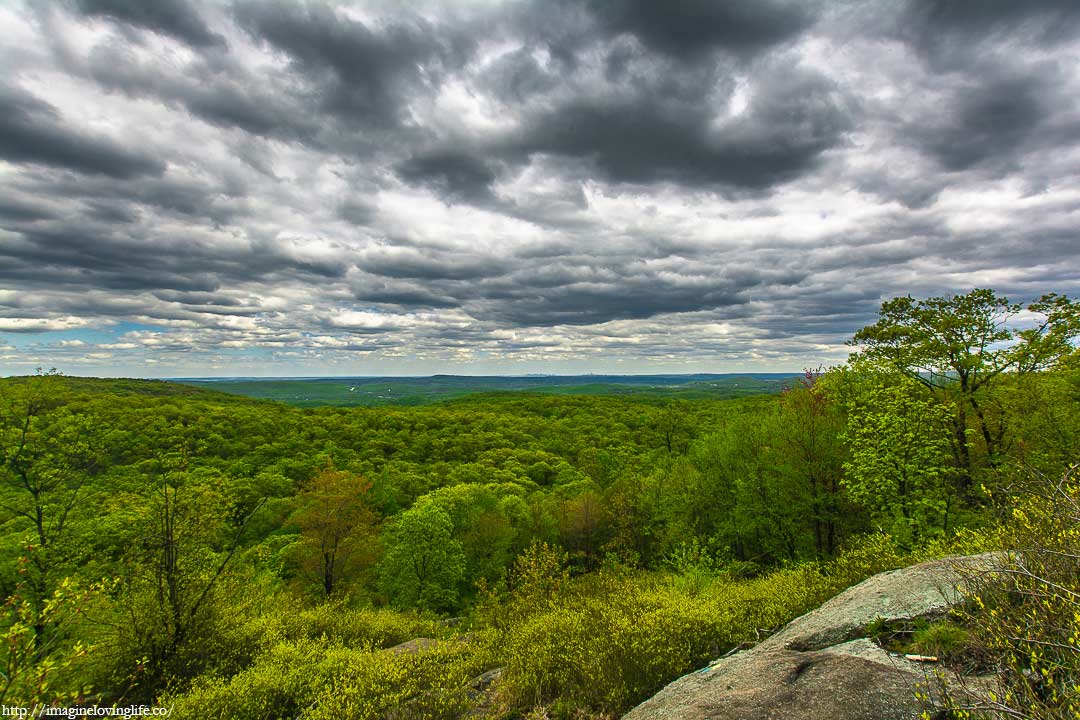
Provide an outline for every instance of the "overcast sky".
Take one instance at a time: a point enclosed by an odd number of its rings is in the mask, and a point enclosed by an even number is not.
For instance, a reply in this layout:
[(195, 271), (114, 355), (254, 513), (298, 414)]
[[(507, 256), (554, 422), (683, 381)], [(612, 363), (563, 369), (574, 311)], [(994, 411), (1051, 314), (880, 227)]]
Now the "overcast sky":
[(171, 0), (0, 2), (0, 374), (22, 374), (40, 365), (73, 374), (158, 376), (798, 370), (845, 359), (851, 333), (874, 320), (882, 300), (907, 293), (923, 298), (990, 286), (1017, 301), (1080, 289), (1080, 3), (1070, 0), (898, 2), (574, 0), (319, 3)]

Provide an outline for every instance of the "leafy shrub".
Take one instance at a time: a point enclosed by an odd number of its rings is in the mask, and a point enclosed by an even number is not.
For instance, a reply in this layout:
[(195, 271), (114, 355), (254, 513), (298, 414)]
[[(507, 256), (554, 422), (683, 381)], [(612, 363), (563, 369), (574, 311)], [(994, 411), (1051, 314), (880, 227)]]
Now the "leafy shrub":
[(433, 637), (440, 632), (439, 622), (431, 618), (425, 618), (412, 613), (370, 608), (353, 609), (344, 607), (337, 603), (327, 603), (316, 607), (293, 613), (286, 612), (276, 615), (275, 620), (280, 629), (281, 637), (288, 640), (316, 639), (349, 647), (365, 647), (386, 648), (417, 637)]
[(37, 703), (70, 702), (79, 699), (92, 689), (85, 682), (86, 643), (72, 638), (88, 635), (87, 629), (79, 626), (85, 609), (94, 601), (98, 587), (81, 587), (71, 579), (63, 579), (49, 598), (36, 607), (34, 602), (25, 598), (18, 592), (10, 596), (0, 608), (0, 703), (33, 708)]
[(260, 657), (253, 666), (231, 678), (201, 678), (187, 693), (161, 701), (174, 707), (173, 717), (260, 720), (326, 720), (342, 718), (357, 720), (400, 717), (437, 720), (460, 716), (471, 704), (469, 680), (488, 668), (483, 644), (448, 641), (413, 654), (382, 651), (372, 647), (347, 648), (305, 638), (294, 642), (280, 642)]
[[(500, 689), (505, 704), (522, 712), (543, 710), (551, 717), (576, 717), (575, 713), (620, 714), (679, 676), (740, 645), (757, 642), (782, 625), (840, 591), (878, 572), (903, 566), (929, 554), (947, 554), (952, 548), (943, 542), (927, 547), (916, 557), (902, 554), (891, 537), (881, 534), (858, 537), (838, 559), (823, 566), (809, 564), (787, 567), (757, 578), (739, 579), (722, 569), (703, 573), (698, 562), (686, 562), (687, 575), (633, 572), (608, 569), (573, 579), (564, 571), (565, 557), (549, 546), (535, 546), (520, 557), (510, 575), (511, 592), (501, 598), (489, 593), (477, 612), (477, 624), (492, 629), (493, 655), (504, 670)], [(961, 541), (962, 549), (981, 549), (985, 538), (968, 534)]]
[(1056, 482), (1037, 475), (1017, 490), (1012, 520), (1004, 536), (1010, 549), (1003, 573), (970, 578), (973, 589), (964, 622), (972, 631), (973, 640), (996, 662), (999, 688), (973, 700), (946, 684), (945, 691), (950, 707), (958, 714), (973, 711), (1003, 716), (1040, 719), (1080, 717), (1080, 484), (1075, 477), (1075, 467)]
[[(481, 610), (479, 621), (495, 627), (494, 651), (504, 669), (502, 691), (507, 704), (524, 709), (544, 705), (556, 716), (569, 716), (572, 711), (585, 710), (602, 713), (619, 713), (656, 691), (665, 683), (740, 643), (753, 641), (818, 601), (828, 583), (813, 565), (779, 571), (757, 580), (737, 581), (718, 576), (705, 585), (698, 581), (688, 585), (677, 576), (619, 572), (608, 569), (572, 580), (550, 571), (551, 554), (526, 555), (517, 567), (518, 589), (501, 603), (490, 603)], [(542, 579), (557, 579), (545, 586)], [(535, 573), (542, 566), (547, 572)]]

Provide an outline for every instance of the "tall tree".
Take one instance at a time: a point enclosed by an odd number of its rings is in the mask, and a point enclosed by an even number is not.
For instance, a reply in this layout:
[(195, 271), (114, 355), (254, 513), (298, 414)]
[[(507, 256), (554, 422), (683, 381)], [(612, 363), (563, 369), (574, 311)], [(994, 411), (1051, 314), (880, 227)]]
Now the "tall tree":
[[(59, 579), (55, 573), (64, 560), (62, 545), (87, 482), (99, 467), (99, 453), (93, 443), (93, 425), (89, 417), (65, 407), (62, 401), (62, 378), (55, 370), (43, 373), (39, 369), (38, 374), (0, 388), (0, 519), (24, 523), (28, 531), (23, 547), (27, 574), (22, 585), (30, 595), (29, 599), (39, 619), (45, 616), (44, 605)], [(40, 638), (45, 631), (44, 619), (34, 622), (35, 637)]]
[(374, 560), (376, 514), (369, 506), (368, 498), (372, 484), (357, 474), (335, 469), (331, 463), (313, 477), (309, 487), (297, 496), (298, 508), (291, 518), (301, 529), (300, 559), (303, 570), (310, 575), (314, 575), (324, 597), (330, 597), (351, 573)]
[(850, 461), (843, 466), (847, 472), (843, 481), (852, 499), (867, 508), (875, 519), (902, 542), (911, 543), (937, 529), (948, 530), (953, 497), (952, 490), (945, 481), (949, 470), (949, 449), (945, 429), (949, 420), (949, 409), (935, 399), (919, 393), (915, 381), (904, 376), (876, 378), (861, 374), (857, 389), (848, 393), (848, 423), (844, 435), (850, 450)]
[(214, 660), (205, 653), (207, 635), (217, 631), (219, 594), (249, 521), (262, 505), (261, 500), (239, 524), (230, 523), (228, 503), (222, 492), (226, 479), (214, 471), (192, 470), (185, 447), (143, 464), (144, 471), (157, 482), (144, 504), (134, 510), (131, 542), (126, 555), (120, 604), (126, 621), (115, 624), (116, 637), (113, 641), (124, 661), (136, 663), (142, 670), (132, 675), (134, 697), (149, 699), (171, 681), (193, 677)]
[(807, 500), (807, 516), (812, 528), (816, 558), (821, 559), (832, 556), (837, 551), (842, 514), (841, 481), (843, 476), (844, 448), (840, 438), (844, 422), (843, 411), (828, 395), (825, 384), (818, 382), (823, 374), (819, 371), (807, 371), (800, 381), (781, 395), (775, 435), (780, 453), (779, 464), (783, 473), (789, 476)]
[(461, 543), (453, 538), (453, 524), (447, 513), (433, 503), (422, 501), (400, 514), (389, 526), (384, 543), (386, 551), (380, 565), (380, 578), (383, 589), (396, 606), (441, 610), (454, 607), (458, 598), (458, 586), (465, 572), (465, 557)]
[(1072, 344), (1080, 333), (1080, 304), (1055, 294), (1046, 294), (1025, 309), (1037, 319), (1033, 327), (1018, 329), (1012, 325), (1023, 307), (987, 289), (976, 289), (966, 294), (917, 300), (907, 295), (883, 303), (878, 321), (856, 332), (851, 343), (861, 349), (851, 355), (852, 362), (887, 367), (902, 373), (945, 400), (954, 401), (956, 412), (952, 429), (954, 451), (960, 485), (965, 491), (973, 481), (975, 466), (968, 436), (969, 414), (975, 414), (974, 428), (985, 444), (986, 462), (995, 467), (1005, 430), (991, 420), (982, 402), (987, 390), (1006, 372), (1029, 372), (1054, 366), (1074, 351)]

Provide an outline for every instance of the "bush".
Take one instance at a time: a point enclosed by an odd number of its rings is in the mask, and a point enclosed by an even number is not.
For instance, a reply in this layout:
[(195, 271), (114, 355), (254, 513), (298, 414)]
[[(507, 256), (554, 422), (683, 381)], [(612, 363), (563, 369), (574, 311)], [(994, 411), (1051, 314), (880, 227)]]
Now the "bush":
[[(563, 579), (546, 588), (535, 582), (519, 582), (518, 589), (501, 603), (487, 603), (480, 612), (479, 623), (495, 628), (493, 653), (504, 668), (501, 690), (505, 703), (522, 710), (543, 705), (555, 716), (569, 717), (575, 711), (618, 714), (660, 689), (664, 684), (740, 643), (755, 642), (768, 632), (819, 601), (829, 584), (816, 568), (810, 565), (779, 571), (760, 579), (739, 581), (717, 576), (705, 584), (699, 578), (688, 584), (678, 576), (604, 570), (573, 580)], [(527, 554), (517, 574), (532, 577), (529, 570), (549, 564)]]
[(440, 625), (436, 620), (411, 613), (372, 608), (350, 609), (338, 603), (326, 603), (313, 608), (295, 612), (282, 612), (277, 614), (274, 621), (280, 628), (281, 638), (289, 640), (316, 639), (348, 647), (364, 647), (387, 648), (417, 637), (435, 637), (440, 631)]
[[(535, 546), (521, 556), (510, 574), (511, 591), (500, 598), (489, 592), (477, 612), (477, 624), (491, 629), (493, 658), (504, 668), (500, 690), (504, 704), (522, 713), (540, 709), (554, 717), (579, 717), (583, 713), (618, 715), (658, 691), (663, 685), (740, 645), (755, 643), (786, 622), (815, 607), (829, 597), (879, 571), (901, 567), (930, 554), (941, 555), (955, 550), (943, 541), (925, 548), (915, 557), (900, 553), (891, 537), (879, 534), (856, 538), (837, 560), (821, 566), (814, 564), (792, 566), (752, 579), (738, 579), (725, 570), (702, 572), (699, 563), (684, 563), (684, 574), (658, 574), (609, 569), (572, 579), (565, 571), (565, 557), (549, 546)], [(960, 538), (959, 550), (982, 550), (986, 537), (969, 533)]]
[(1016, 488), (1012, 521), (1004, 534), (1010, 550), (1003, 572), (986, 577), (972, 577), (970, 602), (963, 619), (982, 650), (996, 661), (999, 688), (994, 692), (985, 692), (973, 700), (946, 684), (947, 702), (957, 714), (979, 712), (1012, 717), (1044, 719), (1080, 717), (1080, 484), (1075, 477), (1075, 467), (1055, 482), (1037, 475)]
[(412, 655), (382, 651), (373, 647), (351, 648), (329, 645), (322, 641), (305, 639), (292, 642), (280, 642), (260, 657), (252, 667), (231, 678), (201, 678), (187, 693), (160, 701), (164, 705), (172, 705), (174, 718), (269, 720), (307, 720), (399, 718), (440, 720), (460, 716), (471, 706), (469, 681), (488, 667), (482, 644), (447, 641)]

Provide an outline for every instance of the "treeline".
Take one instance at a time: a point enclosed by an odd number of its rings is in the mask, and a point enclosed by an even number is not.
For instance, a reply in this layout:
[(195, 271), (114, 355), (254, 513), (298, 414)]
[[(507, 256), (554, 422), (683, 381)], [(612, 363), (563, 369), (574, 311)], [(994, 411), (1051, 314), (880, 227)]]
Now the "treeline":
[[(163, 695), (213, 704), (248, 694), (267, 707), (203, 712), (205, 716), (319, 717), (334, 705), (305, 681), (339, 684), (348, 672), (356, 707), (343, 716), (370, 717), (359, 709), (419, 701), (451, 676), (458, 692), (483, 668), (506, 666), (502, 711), (511, 715), (537, 705), (617, 713), (712, 653), (748, 639), (747, 630), (776, 624), (872, 569), (971, 529), (995, 527), (1018, 474), (1061, 477), (1080, 448), (1080, 361), (1072, 344), (1080, 331), (1080, 309), (1066, 298), (1048, 295), (1025, 309), (1035, 322), (1016, 332), (1005, 322), (1023, 309), (986, 290), (949, 298), (891, 300), (878, 321), (856, 334), (857, 350), (845, 367), (808, 373), (783, 394), (719, 401), (654, 401), (606, 397), (494, 394), (418, 409), (297, 409), (158, 382), (69, 378), (53, 373), (0, 381), (0, 590), (7, 599), (0, 652), (0, 699), (7, 703), (156, 701)], [(409, 672), (376, 650), (417, 635), (453, 635), (433, 620), (439, 615), (465, 615), (475, 643), (448, 646)], [(592, 688), (567, 667), (571, 645), (605, 661), (609, 679)], [(462, 693), (417, 715), (469, 705)], [(340, 663), (327, 666), (319, 647), (340, 649)], [(629, 645), (612, 646), (625, 631), (646, 634)], [(880, 562), (855, 562), (872, 546)], [(704, 619), (712, 612), (728, 619), (724, 628)]]

